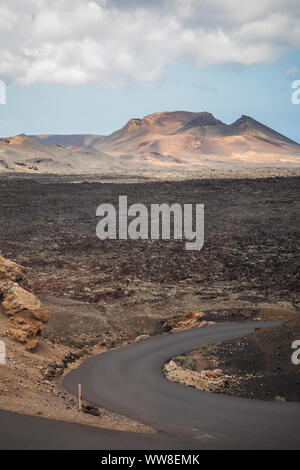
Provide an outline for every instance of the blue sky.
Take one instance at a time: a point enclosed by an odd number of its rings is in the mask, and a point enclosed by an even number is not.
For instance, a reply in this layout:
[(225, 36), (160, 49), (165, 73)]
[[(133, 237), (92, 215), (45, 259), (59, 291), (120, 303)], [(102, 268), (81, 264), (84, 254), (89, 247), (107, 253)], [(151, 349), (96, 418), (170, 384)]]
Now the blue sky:
[[(238, 5), (234, 0), (227, 2), (216, 1), (217, 9), (213, 12), (206, 1), (202, 1), (206, 20), (194, 18), (197, 10), (195, 0), (175, 0), (176, 8), (165, 20), (166, 32), (149, 30), (139, 46), (135, 36), (131, 33), (130, 20), (134, 17), (138, 34), (157, 13), (159, 8), (170, 8), (169, 0), (156, 1), (156, 8), (135, 10), (136, 2), (132, 2), (127, 10), (116, 1), (100, 7), (98, 3), (74, 0), (73, 5), (82, 21), (76, 26), (76, 17), (66, 18), (66, 24), (59, 24), (60, 16), (55, 16), (62, 4), (67, 5), (68, 0), (61, 2), (43, 0), (44, 8), (29, 17), (27, 9), (17, 14), (28, 22), (28, 35), (8, 42), (0, 60), (0, 76), (7, 84), (6, 105), (0, 105), (0, 135), (59, 133), (90, 133), (107, 134), (121, 127), (132, 117), (142, 117), (151, 113), (170, 110), (209, 111), (228, 124), (243, 115), (247, 114), (299, 142), (300, 105), (291, 104), (291, 82), (300, 78), (300, 40), (299, 27), (293, 23), (293, 12), (286, 13), (283, 9), (284, 2), (276, 0), (269, 9), (268, 0), (248, 2), (248, 9), (245, 14), (237, 13)], [(111, 35), (108, 42), (103, 45), (99, 36), (99, 24), (110, 26), (117, 22), (122, 31)], [(13, 1), (2, 14), (11, 19), (12, 28), (17, 20), (10, 10)], [(35, 0), (25, 0), (32, 10), (37, 9)], [(70, 22), (69, 33), (73, 42), (64, 34)], [(95, 10), (99, 13), (98, 23), (94, 24)], [(116, 59), (110, 49), (112, 43), (116, 49)], [(216, 23), (215, 16), (222, 12), (222, 19)], [(271, 22), (272, 26), (267, 37), (265, 31)], [(80, 44), (87, 43), (87, 49), (80, 50)], [(82, 9), (82, 5), (88, 5), (88, 12)], [(290, 7), (298, 4), (289, 0)], [(189, 3), (190, 10), (182, 8)]]
[[(107, 134), (121, 127), (132, 117), (142, 117), (153, 112), (169, 110), (211, 111), (216, 117), (227, 123), (232, 122), (243, 114), (247, 114), (292, 138), (300, 143), (300, 107), (291, 103), (292, 92), (291, 85), (292, 79), (300, 78), (300, 59), (299, 52), (295, 51), (279, 63), (274, 65), (263, 64), (250, 66), (233, 65), (217, 65), (199, 69), (192, 67), (176, 65), (166, 67), (161, 78), (156, 83), (149, 85), (137, 84), (120, 88), (101, 87), (98, 83), (77, 85), (57, 84), (38, 84), (24, 85), (12, 84), (7, 87), (7, 103), (0, 106), (1, 136), (7, 136), (22, 133), (30, 134), (51, 133), (92, 133)], [(285, 75), (288, 68), (298, 66), (299, 72), (289, 77)]]

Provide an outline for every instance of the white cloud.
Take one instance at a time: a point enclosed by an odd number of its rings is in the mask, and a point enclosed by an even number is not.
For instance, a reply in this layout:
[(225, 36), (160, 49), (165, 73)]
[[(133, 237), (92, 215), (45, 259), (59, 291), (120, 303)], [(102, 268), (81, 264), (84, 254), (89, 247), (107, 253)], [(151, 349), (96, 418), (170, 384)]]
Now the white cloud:
[(4, 0), (0, 8), (0, 78), (26, 84), (37, 82), (50, 82), (76, 84), (97, 81), (104, 85), (119, 86), (134, 81), (151, 83), (158, 79), (164, 66), (169, 63), (182, 62), (191, 63), (199, 67), (213, 64), (233, 62), (246, 65), (275, 61), (290, 49), (300, 47), (300, 15), (299, 0), (213, 0), (157, 0), (152, 2), (139, 0), (124, 2), (116, 0)]

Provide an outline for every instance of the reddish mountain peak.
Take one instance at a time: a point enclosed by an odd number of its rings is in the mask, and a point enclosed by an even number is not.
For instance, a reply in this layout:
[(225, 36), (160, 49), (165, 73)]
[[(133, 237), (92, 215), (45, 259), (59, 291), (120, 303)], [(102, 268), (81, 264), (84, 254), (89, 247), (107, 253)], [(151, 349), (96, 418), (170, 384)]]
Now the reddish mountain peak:
[(213, 114), (206, 112), (200, 112), (202, 113), (197, 113), (197, 114), (196, 118), (192, 120), (190, 124), (192, 124), (195, 126), (206, 126), (223, 125), (223, 123), (219, 120), (215, 118)]
[(169, 122), (178, 122), (182, 124), (180, 125), (185, 125), (191, 122), (199, 122), (199, 124), (205, 125), (205, 123), (211, 124), (219, 121), (214, 118), (213, 114), (206, 112), (199, 112), (177, 111), (170, 111), (164, 112), (156, 113), (146, 116), (143, 120), (161, 125), (163, 125)]
[(143, 119), (135, 118), (129, 120), (125, 127), (126, 128), (129, 130), (135, 130), (140, 128), (143, 124)]
[(2, 138), (1, 137), (0, 142), (2, 142), (9, 145), (27, 145), (31, 144), (32, 146), (35, 142), (34, 139), (31, 138), (25, 134), (19, 134), (19, 135), (8, 137)]
[(240, 118), (235, 121), (232, 125), (236, 125), (255, 124), (260, 124), (260, 123), (251, 117), (246, 115), (242, 115)]
[(295, 142), (271, 128), (265, 125), (251, 117), (246, 115), (242, 115), (242, 116), (229, 126), (235, 135), (244, 135), (242, 134), (252, 135), (259, 138), (270, 139), (288, 143), (297, 144)]
[(158, 112), (148, 115), (144, 117), (145, 120), (149, 120), (157, 122), (162, 122), (168, 120), (178, 120), (182, 119), (185, 120), (197, 115), (199, 113), (184, 111), (165, 111), (163, 112)]
[(148, 115), (141, 119), (138, 118), (130, 119), (123, 129), (125, 131), (132, 131), (143, 132), (148, 131), (160, 134), (174, 134), (190, 126), (194, 127), (203, 126), (209, 126), (222, 125), (223, 123), (215, 118), (212, 113), (204, 112), (171, 111), (167, 111), (165, 112), (160, 112)]

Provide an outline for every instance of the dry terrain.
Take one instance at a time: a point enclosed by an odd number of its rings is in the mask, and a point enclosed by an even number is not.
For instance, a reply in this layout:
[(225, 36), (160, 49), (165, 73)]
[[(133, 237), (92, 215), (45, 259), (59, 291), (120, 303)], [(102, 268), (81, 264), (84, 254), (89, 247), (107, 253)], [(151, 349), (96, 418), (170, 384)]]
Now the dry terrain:
[[(199, 321), (210, 322), (231, 321), (255, 318), (280, 318), (289, 323), (264, 335), (258, 332), (248, 338), (216, 346), (198, 369), (221, 369), (227, 383), (222, 378), (212, 390), (270, 399), (278, 395), (288, 399), (299, 399), (298, 392), (292, 392), (299, 379), (299, 372), (292, 370), (290, 363), (290, 340), (299, 330), (299, 178), (295, 176), (279, 176), (283, 172), (272, 174), (268, 177), (255, 178), (253, 172), (220, 174), (214, 179), (207, 173), (203, 179), (185, 179), (186, 175), (175, 174), (176, 181), (160, 180), (161, 174), (121, 176), (114, 175), (65, 177), (49, 176), (3, 175), (0, 179), (0, 242), (2, 255), (25, 267), (29, 289), (40, 299), (50, 312), (50, 319), (43, 331), (40, 346), (32, 352), (26, 351), (8, 339), (8, 365), (1, 368), (0, 408), (111, 427), (145, 431), (140, 425), (100, 410), (100, 417), (77, 413), (75, 401), (60, 386), (62, 364), (75, 366), (87, 355), (134, 341), (139, 336), (168, 332), (175, 328), (185, 312), (203, 312)], [(186, 251), (182, 241), (142, 241), (98, 240), (95, 233), (97, 205), (106, 201), (118, 205), (118, 195), (127, 195), (130, 203), (205, 203), (205, 246), (200, 252)], [(3, 324), (1, 338), (6, 339)], [(185, 376), (182, 381), (189, 383)]]
[(83, 387), (83, 411), (79, 413), (77, 400), (62, 387), (62, 377), (70, 368), (78, 366), (82, 360), (92, 354), (99, 354), (106, 349), (98, 347), (88, 350), (80, 351), (61, 345), (54, 344), (46, 340), (42, 340), (33, 353), (25, 350), (6, 336), (3, 321), (0, 321), (0, 338), (5, 339), (7, 356), (5, 365), (0, 365), (0, 409), (59, 420), (73, 422), (110, 429), (134, 432), (150, 433), (155, 432), (150, 428), (118, 414), (108, 411), (85, 400)]
[[(292, 363), (291, 358), (292, 352), (291, 345), (295, 340), (300, 338), (300, 328), (299, 313), (272, 308), (274, 309), (261, 309), (253, 317), (245, 310), (245, 318), (251, 317), (257, 320), (273, 318), (282, 321), (282, 325), (271, 328), (259, 329), (251, 335), (222, 343), (213, 345), (204, 345), (200, 348), (183, 355), (174, 357), (164, 366), (164, 373), (169, 380), (210, 392), (264, 400), (293, 401), (300, 401), (300, 367)], [(220, 317), (220, 312), (211, 312), (208, 314), (204, 314), (201, 319), (203, 323), (209, 319)], [(229, 317), (225, 314), (224, 319)]]
[(107, 136), (86, 134), (66, 135), (22, 135), (0, 138), (0, 172), (44, 174), (90, 174), (113, 171), (123, 174), (128, 171), (204, 171), (236, 169), (286, 168), (299, 168), (300, 145), (265, 125), (244, 114), (233, 123), (228, 125), (215, 118), (210, 112), (198, 112), (174, 111), (155, 113), (140, 119), (131, 119), (120, 129)]

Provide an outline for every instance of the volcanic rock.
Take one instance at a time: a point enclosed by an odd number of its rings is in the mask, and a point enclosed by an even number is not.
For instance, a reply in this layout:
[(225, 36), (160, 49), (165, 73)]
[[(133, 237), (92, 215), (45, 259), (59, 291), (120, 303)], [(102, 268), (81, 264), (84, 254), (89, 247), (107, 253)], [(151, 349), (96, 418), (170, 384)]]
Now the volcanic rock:
[(25, 348), (31, 350), (38, 344), (39, 337), (49, 318), (49, 312), (35, 295), (29, 292), (19, 285), (16, 281), (26, 281), (25, 274), (25, 268), (7, 259), (0, 255), (0, 303), (2, 312), (7, 315), (8, 319), (7, 326), (7, 334), (11, 337), (25, 346)]

